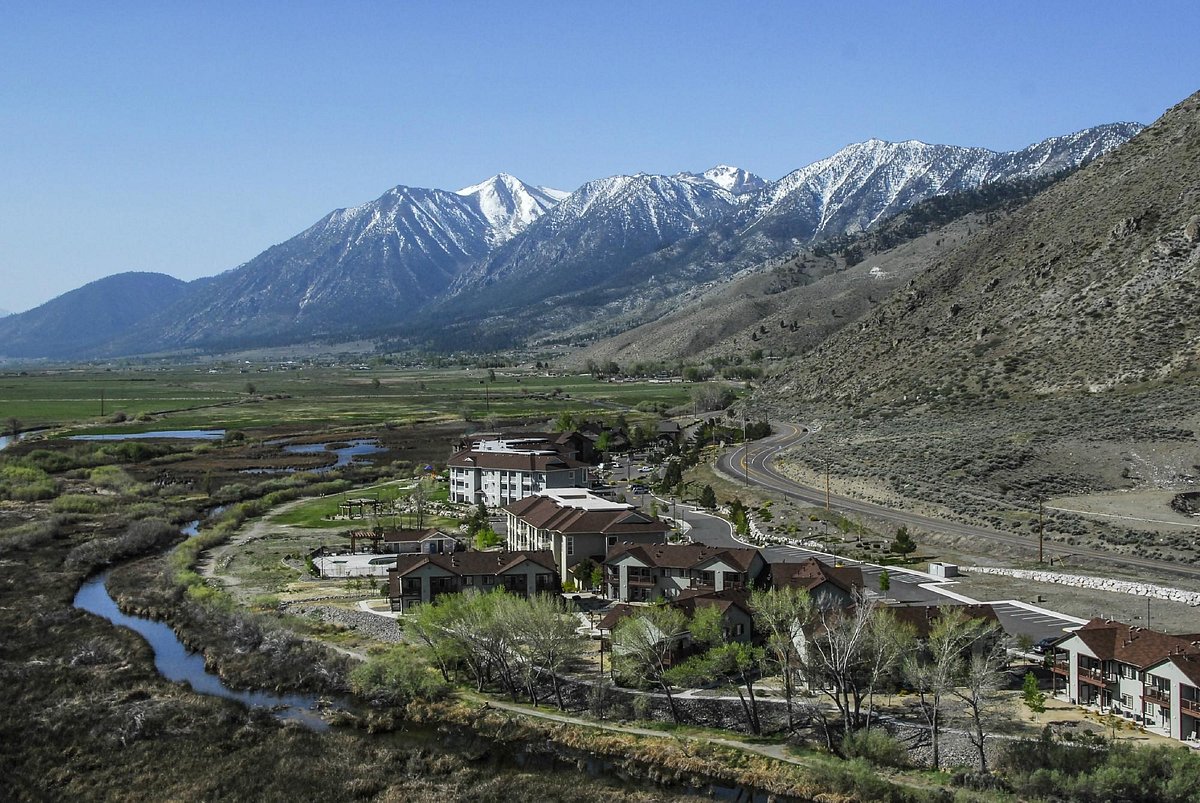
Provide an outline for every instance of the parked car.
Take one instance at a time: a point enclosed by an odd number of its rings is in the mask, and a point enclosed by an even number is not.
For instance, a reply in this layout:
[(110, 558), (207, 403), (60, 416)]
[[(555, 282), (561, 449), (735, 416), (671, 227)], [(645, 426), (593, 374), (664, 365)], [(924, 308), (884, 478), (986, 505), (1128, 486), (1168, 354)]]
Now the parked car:
[(633, 493), (638, 494), (648, 494), (650, 491), (649, 487), (644, 484), (640, 483), (633, 483), (630, 489)]
[(1060, 640), (1060, 637), (1056, 636), (1050, 636), (1040, 640), (1033, 645), (1033, 651), (1039, 654), (1043, 654), (1049, 652), (1054, 644)]

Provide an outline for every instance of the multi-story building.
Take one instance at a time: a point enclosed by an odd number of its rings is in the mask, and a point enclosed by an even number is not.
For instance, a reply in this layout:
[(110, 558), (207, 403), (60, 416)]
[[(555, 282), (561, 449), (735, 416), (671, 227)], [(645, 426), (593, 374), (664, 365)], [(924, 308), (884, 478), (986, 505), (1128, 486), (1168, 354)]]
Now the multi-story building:
[(396, 565), (388, 570), (389, 594), (392, 610), (408, 612), (415, 605), (432, 602), (443, 594), (473, 590), (488, 592), (501, 588), (508, 592), (524, 597), (530, 597), (540, 593), (557, 594), (561, 592), (561, 584), (551, 554), (545, 551), (525, 551), (521, 552), (461, 552), (445, 554), (404, 554), (396, 556)]
[(646, 602), (658, 599), (673, 600), (686, 591), (718, 591), (747, 589), (763, 575), (767, 565), (758, 550), (751, 548), (719, 548), (699, 544), (661, 545), (653, 546), (621, 543), (610, 548), (605, 564), (606, 596), (625, 602)]
[(571, 568), (584, 559), (591, 559), (598, 565), (603, 564), (607, 551), (620, 544), (660, 545), (665, 543), (670, 527), (664, 522), (637, 509), (632, 505), (608, 500), (581, 489), (541, 490), (503, 508), (507, 526), (507, 548), (511, 550), (536, 549), (550, 549), (559, 572), (565, 576)]
[(1055, 682), (1054, 693), (1075, 704), (1121, 715), (1152, 731), (1184, 741), (1200, 742), (1200, 635), (1177, 636), (1096, 617), (1054, 645), (1052, 670), (1055, 678), (1065, 680), (1065, 688), (1060, 690)]
[(481, 502), (490, 507), (501, 507), (547, 489), (587, 487), (589, 465), (575, 458), (577, 452), (571, 440), (557, 440), (535, 435), (526, 437), (517, 436), (507, 437), (498, 436), (470, 441), (447, 461), (450, 483), (449, 493), (451, 502), (474, 504)]

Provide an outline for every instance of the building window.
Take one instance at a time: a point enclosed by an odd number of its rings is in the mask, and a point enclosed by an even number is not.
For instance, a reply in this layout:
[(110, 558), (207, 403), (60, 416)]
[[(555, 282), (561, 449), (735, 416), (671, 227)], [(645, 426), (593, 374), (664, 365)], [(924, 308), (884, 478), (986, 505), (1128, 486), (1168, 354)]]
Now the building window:
[(574, 536), (567, 536), (565, 539), (565, 547), (567, 556), (574, 556)]
[(744, 631), (744, 624), (740, 623), (736, 623), (734, 627), (734, 635), (739, 636), (743, 635)]

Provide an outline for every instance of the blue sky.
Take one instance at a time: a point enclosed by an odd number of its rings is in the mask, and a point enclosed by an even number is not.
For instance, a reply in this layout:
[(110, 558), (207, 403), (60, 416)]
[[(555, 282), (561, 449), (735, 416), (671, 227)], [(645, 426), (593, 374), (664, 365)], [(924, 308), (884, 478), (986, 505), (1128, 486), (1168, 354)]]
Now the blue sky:
[(371, 200), (398, 183), (455, 189), (504, 170), (530, 182), (570, 190), (591, 178), (636, 171), (670, 173), (730, 162), (773, 179), (870, 136), (1009, 149), (1098, 123), (1129, 120), (1147, 123), (1200, 87), (1200, 48), (1195, 45), (1193, 3), (978, 3), (526, 2), (505, 2), (174, 3), (68, 2), (5, 4), (0, 40), (0, 310), (21, 311), (89, 281), (124, 270), (154, 270), (188, 279), (228, 270), (304, 229), (332, 209)]

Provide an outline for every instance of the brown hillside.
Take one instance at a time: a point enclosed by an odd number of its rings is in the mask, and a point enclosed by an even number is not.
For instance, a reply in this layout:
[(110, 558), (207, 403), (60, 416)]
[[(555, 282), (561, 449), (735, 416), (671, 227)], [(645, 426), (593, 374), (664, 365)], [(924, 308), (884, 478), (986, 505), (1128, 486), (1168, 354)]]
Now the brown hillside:
[(778, 400), (812, 399), (833, 402), (956, 400), (1008, 394), (1099, 391), (1182, 375), (1194, 369), (1200, 335), (1197, 281), (1200, 277), (1200, 92), (1169, 110), (1160, 120), (1125, 145), (1037, 196), (1020, 211), (981, 231), (935, 261), (886, 302), (875, 307), (855, 326), (841, 329), (779, 375), (766, 392)]

